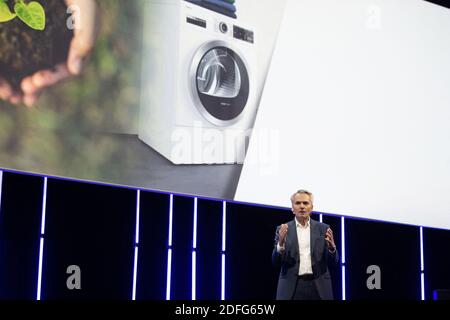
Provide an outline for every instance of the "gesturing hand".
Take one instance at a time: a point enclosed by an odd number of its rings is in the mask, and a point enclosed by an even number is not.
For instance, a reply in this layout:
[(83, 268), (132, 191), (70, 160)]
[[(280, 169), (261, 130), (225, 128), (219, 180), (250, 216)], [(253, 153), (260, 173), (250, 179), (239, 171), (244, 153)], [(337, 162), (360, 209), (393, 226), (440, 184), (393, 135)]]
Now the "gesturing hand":
[(56, 66), (53, 69), (41, 70), (23, 79), (21, 83), (21, 88), (24, 94), (22, 98), (15, 103), (22, 101), (29, 107), (34, 105), (43, 89), (53, 85), (64, 79), (81, 73), (83, 67), (83, 63), (85, 59), (91, 51), (95, 43), (96, 35), (97, 6), (95, 0), (65, 0), (68, 7), (74, 10), (72, 16), (74, 24), (74, 36), (70, 45), (67, 61)]
[(329, 227), (326, 232), (325, 239), (327, 242), (328, 247), (330, 250), (334, 250), (336, 247), (335, 242), (334, 244), (334, 239), (332, 230)]
[(279, 237), (278, 244), (282, 247), (283, 247), (285, 242), (288, 229), (288, 225), (287, 224), (283, 224), (280, 226), (279, 233)]

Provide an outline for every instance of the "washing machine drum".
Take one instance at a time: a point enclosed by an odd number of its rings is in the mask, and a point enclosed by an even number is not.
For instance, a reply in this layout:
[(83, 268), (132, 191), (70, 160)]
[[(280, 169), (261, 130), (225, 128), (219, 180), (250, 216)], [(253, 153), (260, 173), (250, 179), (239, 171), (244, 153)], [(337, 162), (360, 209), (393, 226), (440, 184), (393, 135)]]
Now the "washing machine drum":
[(249, 77), (248, 70), (244, 61), (235, 51), (228, 47), (224, 46), (214, 46), (210, 45), (203, 48), (194, 62), (196, 65), (196, 71), (194, 85), (194, 94), (198, 99), (197, 103), (199, 103), (198, 109), (208, 120), (217, 125), (228, 125), (234, 123), (242, 113), (247, 103), (249, 96)]

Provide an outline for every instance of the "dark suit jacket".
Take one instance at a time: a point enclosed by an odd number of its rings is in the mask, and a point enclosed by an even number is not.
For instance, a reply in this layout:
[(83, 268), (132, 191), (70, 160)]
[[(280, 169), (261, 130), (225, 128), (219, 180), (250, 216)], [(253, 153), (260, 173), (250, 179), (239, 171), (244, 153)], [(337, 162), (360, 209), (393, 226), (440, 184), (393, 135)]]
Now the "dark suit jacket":
[[(275, 246), (272, 256), (272, 261), (275, 266), (281, 267), (278, 284), (277, 293), (277, 300), (290, 300), (293, 296), (298, 276), (300, 258), (295, 219), (288, 223), (288, 232), (286, 236), (285, 251), (281, 254), (277, 252), (277, 246), (279, 235), (279, 227), (277, 227), (275, 238)], [(320, 297), (324, 300), (332, 300), (333, 296), (331, 278), (328, 268), (328, 262), (329, 258), (335, 265), (339, 264), (339, 255), (337, 250), (333, 253), (329, 252), (325, 238), (326, 231), (329, 227), (329, 225), (315, 221), (310, 218), (311, 256), (313, 274), (315, 283)]]

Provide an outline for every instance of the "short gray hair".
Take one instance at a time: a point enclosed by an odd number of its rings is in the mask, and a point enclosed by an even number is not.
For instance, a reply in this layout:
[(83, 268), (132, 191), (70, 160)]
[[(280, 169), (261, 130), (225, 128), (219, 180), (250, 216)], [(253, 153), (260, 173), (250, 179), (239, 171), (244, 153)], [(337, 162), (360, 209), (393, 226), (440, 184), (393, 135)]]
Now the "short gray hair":
[(294, 201), (294, 197), (298, 194), (305, 194), (309, 195), (309, 196), (311, 200), (311, 204), (313, 204), (314, 199), (313, 195), (310, 191), (302, 189), (299, 190), (297, 190), (293, 195), (292, 193), (291, 199), (290, 197), (292, 204)]

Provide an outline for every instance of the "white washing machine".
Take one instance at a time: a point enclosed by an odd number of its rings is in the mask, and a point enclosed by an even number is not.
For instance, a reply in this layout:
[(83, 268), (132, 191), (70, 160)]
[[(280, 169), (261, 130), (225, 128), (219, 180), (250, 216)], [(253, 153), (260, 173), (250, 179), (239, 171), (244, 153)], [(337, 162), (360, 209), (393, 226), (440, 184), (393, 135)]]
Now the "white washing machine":
[(260, 93), (257, 87), (255, 31), (236, 20), (215, 12), (181, 0), (151, 0), (145, 2), (143, 46), (142, 83), (141, 107), (139, 121), (139, 138), (172, 162), (176, 164), (209, 164), (242, 163), (257, 111), (258, 97)]

